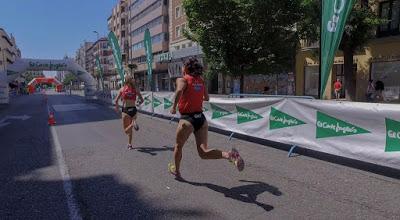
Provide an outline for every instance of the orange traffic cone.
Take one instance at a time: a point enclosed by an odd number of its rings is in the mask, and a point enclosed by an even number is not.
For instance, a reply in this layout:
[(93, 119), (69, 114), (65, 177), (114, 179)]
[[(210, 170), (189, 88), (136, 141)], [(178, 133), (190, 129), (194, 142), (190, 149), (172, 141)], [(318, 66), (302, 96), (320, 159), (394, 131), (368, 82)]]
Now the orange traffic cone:
[(54, 113), (52, 112), (49, 113), (48, 123), (51, 127), (52, 126), (56, 124), (56, 122), (54, 117)]

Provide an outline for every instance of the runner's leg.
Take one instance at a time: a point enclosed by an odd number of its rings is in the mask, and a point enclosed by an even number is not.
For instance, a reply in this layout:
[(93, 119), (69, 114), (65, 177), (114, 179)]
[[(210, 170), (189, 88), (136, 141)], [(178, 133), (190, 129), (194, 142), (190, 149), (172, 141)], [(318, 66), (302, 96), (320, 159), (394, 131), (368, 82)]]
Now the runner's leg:
[(196, 143), (199, 156), (203, 159), (223, 159), (221, 158), (229, 159), (229, 154), (228, 152), (224, 152), (216, 149), (208, 149), (208, 124), (206, 120), (203, 125), (199, 130), (194, 133), (196, 139)]
[(124, 130), (125, 132), (128, 137), (128, 144), (132, 145), (132, 127), (128, 128), (131, 123), (132, 123), (132, 119), (128, 114), (124, 113), (122, 113), (123, 123)]
[(189, 121), (184, 120), (180, 120), (178, 126), (176, 133), (176, 143), (174, 149), (174, 156), (176, 172), (179, 173), (180, 168), (180, 164), (182, 157), (182, 149), (185, 143), (193, 131), (193, 127), (190, 123)]

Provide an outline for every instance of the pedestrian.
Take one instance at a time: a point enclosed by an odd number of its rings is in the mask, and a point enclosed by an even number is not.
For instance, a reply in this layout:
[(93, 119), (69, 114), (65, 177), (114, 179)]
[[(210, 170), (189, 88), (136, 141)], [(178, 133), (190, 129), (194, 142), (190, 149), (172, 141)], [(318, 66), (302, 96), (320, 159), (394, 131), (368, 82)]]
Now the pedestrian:
[(336, 100), (340, 99), (340, 93), (342, 88), (342, 84), (338, 78), (334, 84), (334, 89)]
[(379, 81), (376, 81), (375, 85), (375, 89), (376, 93), (375, 98), (380, 101), (383, 101), (384, 99), (384, 93), (383, 95), (384, 88), (384, 84), (381, 80), (377, 80)]
[(367, 102), (372, 102), (374, 97), (372, 96), (374, 96), (375, 88), (373, 81), (373, 80), (370, 79), (368, 83), (368, 85), (366, 95)]
[(190, 58), (184, 63), (183, 70), (183, 77), (177, 79), (177, 85), (174, 102), (173, 106), (171, 110), (171, 114), (176, 114), (177, 105), (181, 116), (176, 133), (176, 143), (174, 149), (174, 164), (170, 163), (169, 166), (169, 170), (177, 179), (181, 178), (180, 169), (180, 164), (182, 157), (182, 149), (189, 136), (193, 133), (195, 137), (198, 154), (203, 159), (226, 159), (234, 163), (234, 164), (240, 172), (244, 169), (244, 162), (237, 150), (233, 148), (231, 151), (227, 152), (216, 149), (209, 149), (207, 141), (208, 139), (208, 124), (203, 112), (203, 101), (209, 101), (209, 96), (202, 77), (203, 71), (202, 65), (194, 58)]
[(132, 145), (132, 138), (133, 132), (132, 127), (137, 131), (139, 130), (139, 126), (136, 124), (137, 114), (136, 102), (137, 96), (139, 99), (139, 106), (144, 101), (142, 96), (139, 90), (135, 87), (134, 81), (132, 77), (126, 74), (125, 79), (125, 85), (119, 90), (118, 95), (115, 101), (115, 109), (119, 114), (119, 100), (122, 99), (122, 116), (123, 126), (125, 133), (128, 137), (128, 142), (127, 147), (129, 150), (134, 149)]

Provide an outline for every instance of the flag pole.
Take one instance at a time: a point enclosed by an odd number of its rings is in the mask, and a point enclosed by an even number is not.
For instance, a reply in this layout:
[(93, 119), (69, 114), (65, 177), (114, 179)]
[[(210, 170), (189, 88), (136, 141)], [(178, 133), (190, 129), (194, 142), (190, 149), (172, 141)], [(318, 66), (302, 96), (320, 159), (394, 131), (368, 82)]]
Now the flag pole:
[(321, 78), (322, 72), (322, 24), (323, 26), (322, 22), (323, 18), (322, 20), (323, 1), (322, 3), (323, 0), (320, 0), (320, 28), (319, 45), (319, 69), (318, 92), (318, 98), (321, 99), (322, 99), (323, 94), (321, 90), (322, 90), (321, 85), (322, 87), (321, 79), (322, 81), (322, 76)]

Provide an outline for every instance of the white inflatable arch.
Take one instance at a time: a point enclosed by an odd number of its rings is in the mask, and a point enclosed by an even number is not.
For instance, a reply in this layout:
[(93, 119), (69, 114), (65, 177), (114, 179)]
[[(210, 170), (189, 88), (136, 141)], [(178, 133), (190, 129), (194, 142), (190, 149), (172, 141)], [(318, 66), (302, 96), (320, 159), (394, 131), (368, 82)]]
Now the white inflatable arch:
[(13, 81), (26, 71), (68, 71), (75, 75), (79, 80), (84, 82), (85, 88), (85, 96), (91, 98), (89, 97), (94, 97), (96, 90), (96, 82), (94, 78), (83, 68), (79, 65), (72, 59), (53, 60), (49, 59), (18, 59), (12, 64), (7, 66), (7, 70), (0, 70), (0, 103), (9, 103), (9, 89), (8, 84)]

